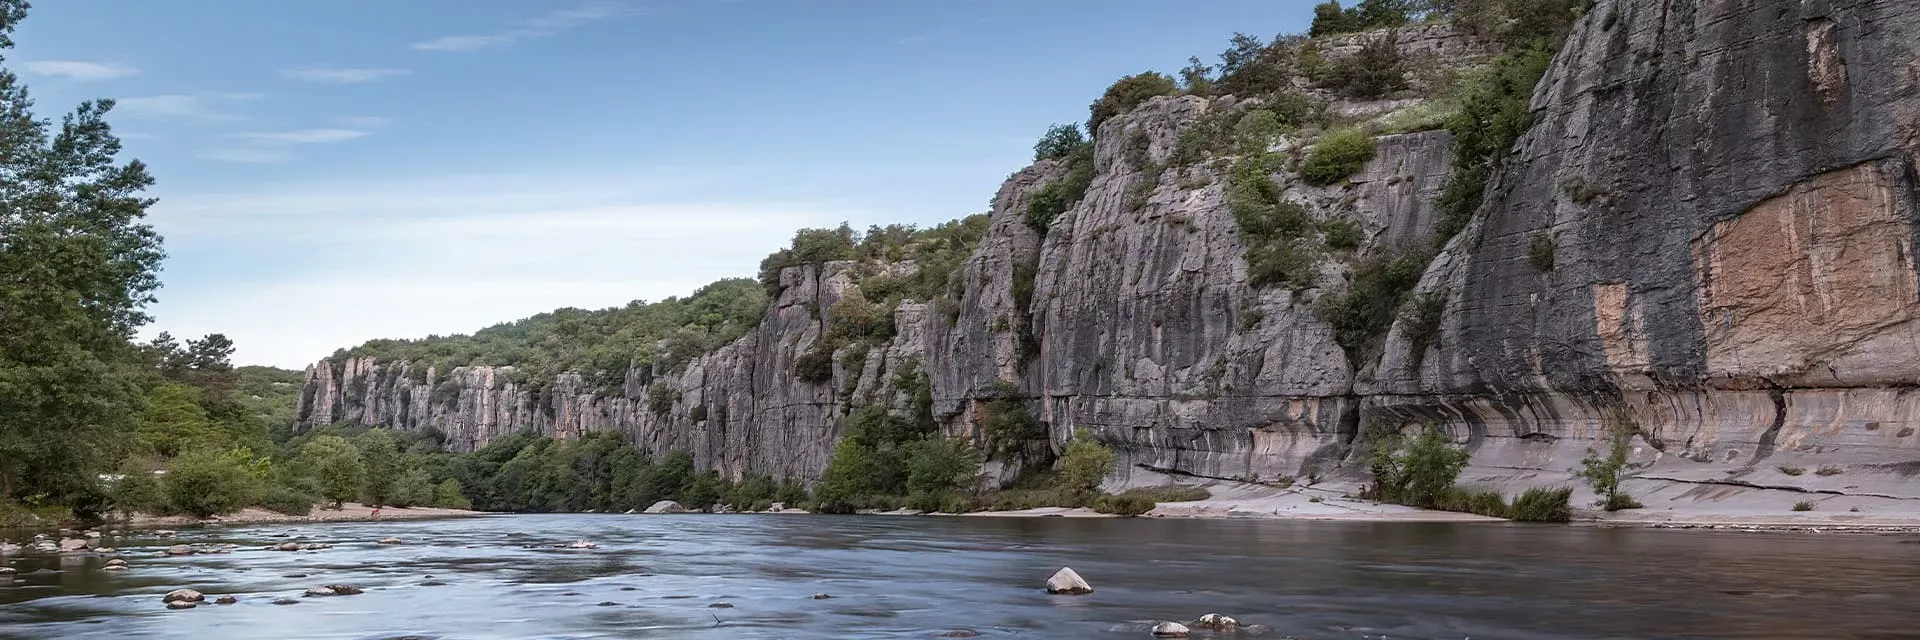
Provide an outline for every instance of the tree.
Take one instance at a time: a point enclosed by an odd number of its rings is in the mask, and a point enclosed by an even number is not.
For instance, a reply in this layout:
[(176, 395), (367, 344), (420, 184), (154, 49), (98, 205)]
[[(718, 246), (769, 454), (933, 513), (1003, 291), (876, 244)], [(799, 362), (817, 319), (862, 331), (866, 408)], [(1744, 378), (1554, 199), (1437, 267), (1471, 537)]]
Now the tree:
[(1607, 429), (1609, 445), (1607, 454), (1603, 457), (1590, 447), (1582, 461), (1582, 468), (1579, 474), (1600, 497), (1594, 506), (1599, 506), (1608, 511), (1640, 508), (1642, 504), (1621, 490), (1621, 484), (1629, 472), (1643, 466), (1628, 462), (1631, 451), (1630, 440), (1638, 429), (1624, 412), (1617, 412), (1609, 418)]
[(137, 426), (136, 434), (143, 448), (161, 456), (174, 457), (189, 449), (216, 444), (223, 438), (199, 403), (199, 391), (193, 387), (170, 383), (162, 383), (149, 390), (146, 395), (147, 405)]
[[(84, 101), (54, 129), (51, 122), (34, 118), (27, 90), (11, 70), (0, 69), (0, 275), (0, 403), (0, 500), (24, 499), (55, 503), (98, 490), (94, 474), (117, 463), (121, 435), (132, 430), (142, 402), (136, 383), (138, 354), (128, 339), (149, 319), (143, 311), (158, 286), (156, 271), (163, 254), (160, 237), (142, 220), (153, 201), (142, 194), (154, 182), (140, 161), (117, 162), (121, 147), (106, 120), (112, 100)], [(12, 47), (11, 32), (25, 17), (29, 4), (23, 0), (0, 0), (0, 49)]]
[(123, 469), (121, 477), (112, 484), (109, 494), (114, 509), (129, 517), (136, 513), (161, 514), (167, 506), (167, 496), (164, 488), (152, 469), (138, 464)]
[(416, 468), (407, 470), (394, 482), (389, 500), (392, 505), (400, 508), (433, 504), (435, 499), (435, 488), (425, 470)]
[(1470, 460), (1470, 454), (1462, 449), (1452, 447), (1440, 431), (1431, 428), (1410, 439), (1400, 437), (1384, 438), (1376, 443), (1372, 466), (1376, 486), (1368, 494), (1374, 499), (1424, 508), (1436, 508), (1452, 488), (1460, 473)]
[(1197, 57), (1190, 57), (1187, 66), (1179, 71), (1179, 87), (1189, 94), (1204, 97), (1216, 94), (1215, 81), (1213, 77), (1213, 68), (1202, 61)]
[(365, 468), (359, 451), (346, 439), (332, 435), (324, 435), (313, 438), (300, 448), (299, 463), (307, 473), (318, 480), (322, 496), (336, 506), (357, 496), (365, 480)]
[(1351, 32), (1359, 30), (1354, 20), (1347, 11), (1343, 9), (1338, 0), (1329, 0), (1316, 6), (1314, 10), (1315, 15), (1309, 30), (1309, 35), (1315, 38), (1325, 36)]
[(1090, 105), (1090, 117), (1087, 128), (1097, 138), (1099, 126), (1110, 118), (1127, 112), (1153, 97), (1177, 94), (1177, 86), (1172, 78), (1158, 72), (1148, 71), (1142, 73), (1123, 77), (1110, 86), (1099, 99)]
[(393, 488), (403, 471), (401, 456), (396, 444), (391, 435), (385, 429), (370, 429), (356, 438), (355, 446), (358, 450), (365, 473), (361, 494), (366, 503), (374, 505), (384, 504), (392, 498)]
[(263, 486), (255, 471), (251, 455), (243, 451), (224, 452), (202, 448), (176, 459), (167, 471), (164, 483), (168, 500), (174, 510), (202, 518), (234, 512), (255, 502), (261, 494)]
[(433, 506), (448, 509), (472, 509), (472, 504), (464, 494), (460, 480), (449, 478), (440, 483), (434, 490), (434, 497)]
[(1050, 126), (1044, 135), (1035, 145), (1035, 161), (1066, 158), (1084, 145), (1090, 144), (1077, 124), (1055, 124)]
[(1059, 486), (1062, 492), (1083, 504), (1093, 499), (1099, 492), (1099, 486), (1116, 468), (1114, 451), (1094, 440), (1090, 432), (1083, 428), (1078, 430), (1068, 444), (1059, 464)]

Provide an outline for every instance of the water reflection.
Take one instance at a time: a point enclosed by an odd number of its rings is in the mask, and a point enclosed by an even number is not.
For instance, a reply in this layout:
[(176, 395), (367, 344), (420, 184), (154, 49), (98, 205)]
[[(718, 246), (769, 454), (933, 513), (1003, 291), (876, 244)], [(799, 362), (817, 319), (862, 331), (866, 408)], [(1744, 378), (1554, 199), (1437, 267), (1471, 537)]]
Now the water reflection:
[[(178, 540), (144, 536), (110, 538), (134, 567), (128, 572), (101, 572), (102, 558), (83, 556), (10, 558), (14, 583), (0, 587), (0, 638), (43, 638), (927, 638), (959, 628), (989, 637), (1144, 638), (1151, 622), (1220, 611), (1301, 639), (1418, 638), (1894, 638), (1920, 630), (1920, 547), (1891, 537), (1782, 535), (1453, 524), (954, 518), (573, 515), (492, 517), (450, 521), (258, 526), (181, 532)], [(182, 587), (242, 598), (239, 604), (170, 612), (160, 605), (160, 593)], [(1090, 597), (1048, 596), (1039, 589), (1047, 574), (1071, 565), (1096, 586)], [(332, 582), (362, 586), (364, 595), (270, 603)], [(175, 543), (238, 545), (231, 554), (170, 557), (163, 550)], [(337, 545), (323, 551), (271, 552), (261, 548), (293, 539)], [(594, 551), (553, 548), (582, 537), (600, 544)], [(390, 535), (408, 544), (375, 545)]]

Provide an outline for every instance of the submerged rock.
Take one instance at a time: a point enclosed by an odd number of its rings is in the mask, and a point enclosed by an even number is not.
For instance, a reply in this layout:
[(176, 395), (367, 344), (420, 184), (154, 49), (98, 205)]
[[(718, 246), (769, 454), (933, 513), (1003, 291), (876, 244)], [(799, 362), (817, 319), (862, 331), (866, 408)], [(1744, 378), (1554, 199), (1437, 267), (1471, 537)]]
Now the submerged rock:
[(1153, 627), (1152, 631), (1152, 635), (1157, 638), (1185, 638), (1190, 636), (1190, 631), (1188, 627), (1176, 622), (1161, 622)]
[(597, 544), (587, 540), (581, 539), (560, 546), (563, 548), (572, 549), (597, 549)]
[(829, 599), (833, 597), (828, 594), (824, 593), (817, 593), (812, 596), (812, 599), (818, 600)]
[(276, 605), (291, 605), (298, 604), (299, 600), (288, 597), (280, 597), (272, 601), (271, 604)]
[(1063, 567), (1047, 580), (1047, 592), (1051, 594), (1081, 595), (1092, 593), (1093, 589), (1085, 580), (1070, 568)]
[(341, 584), (327, 585), (310, 588), (305, 591), (304, 596), (309, 597), (318, 597), (341, 596), (355, 595), (363, 593), (362, 589), (354, 586)]
[(652, 514), (671, 514), (686, 513), (687, 509), (678, 502), (670, 500), (663, 500), (655, 503), (647, 508), (643, 513)]
[(91, 544), (89, 540), (77, 538), (68, 538), (60, 540), (58, 547), (61, 552), (74, 552), (86, 550)]
[(4, 542), (0, 542), (0, 555), (12, 555), (20, 553), (23, 549), (20, 545)]
[(215, 600), (215, 604), (224, 605), (229, 605), (237, 603), (237, 599), (235, 596), (228, 595), (219, 597)]
[(166, 554), (175, 556), (190, 555), (194, 553), (194, 549), (187, 545), (181, 544), (183, 545), (173, 545), (166, 550)]
[(937, 637), (948, 638), (972, 638), (980, 636), (979, 632), (967, 629), (956, 629), (941, 634)]
[(734, 608), (733, 604), (725, 602), (719, 602), (708, 605), (709, 608), (713, 608), (726, 609)]
[(191, 609), (197, 606), (196, 602), (188, 601), (173, 601), (165, 603), (168, 609)]
[(163, 602), (169, 603), (178, 601), (193, 602), (199, 602), (204, 600), (204, 595), (197, 591), (192, 589), (177, 589), (166, 593), (163, 597)]
[(377, 543), (383, 545), (395, 545), (404, 544), (404, 541), (395, 537), (388, 537), (379, 540)]

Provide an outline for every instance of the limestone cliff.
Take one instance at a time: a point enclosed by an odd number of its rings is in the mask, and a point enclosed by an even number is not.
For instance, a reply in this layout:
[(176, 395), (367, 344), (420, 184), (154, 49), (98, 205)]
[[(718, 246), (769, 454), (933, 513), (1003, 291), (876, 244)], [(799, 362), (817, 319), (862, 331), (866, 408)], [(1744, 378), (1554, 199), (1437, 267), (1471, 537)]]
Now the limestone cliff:
[[(826, 311), (875, 266), (841, 262), (788, 268), (758, 330), (673, 372), (631, 371), (621, 389), (593, 389), (565, 374), (535, 394), (493, 366), (422, 372), (412, 363), (333, 359), (312, 366), (299, 412), (302, 427), (345, 421), (442, 431), (455, 449), (470, 449), (519, 428), (565, 437), (590, 430), (624, 430), (650, 451), (691, 450), (702, 467), (813, 478), (855, 406), (907, 407), (901, 372), (925, 372), (937, 416), (951, 435), (976, 434), (980, 402), (1011, 386), (1022, 392), (1057, 444), (1082, 427), (1120, 451), (1125, 475), (1147, 469), (1229, 478), (1365, 479), (1356, 455), (1368, 436), (1415, 424), (1437, 424), (1476, 453), (1464, 482), (1510, 488), (1565, 482), (1584, 451), (1611, 428), (1632, 428), (1644, 468), (1635, 492), (1682, 503), (1723, 498), (1713, 491), (1755, 485), (1802, 491), (1920, 497), (1915, 386), (1920, 383), (1920, 276), (1913, 259), (1920, 200), (1920, 14), (1893, 0), (1831, 0), (1784, 5), (1743, 0), (1601, 0), (1581, 22), (1533, 94), (1534, 125), (1506, 158), (1472, 221), (1425, 266), (1415, 294), (1438, 315), (1399, 312), (1381, 347), (1344, 344), (1320, 310), (1358, 281), (1363, 265), (1436, 243), (1436, 198), (1453, 169), (1452, 136), (1437, 127), (1377, 136), (1372, 160), (1336, 186), (1312, 187), (1296, 171), (1324, 129), (1283, 133), (1258, 150), (1190, 155), (1195, 130), (1263, 107), (1255, 99), (1159, 96), (1100, 125), (1087, 194), (1042, 231), (1026, 220), (1029, 200), (1068, 171), (1061, 160), (1043, 160), (1012, 175), (995, 198), (985, 238), (963, 266), (952, 299), (902, 303), (887, 341), (840, 349), (829, 381), (797, 378), (793, 363), (826, 335)], [(1282, 204), (1303, 211), (1312, 229), (1358, 228), (1351, 245), (1307, 232), (1318, 253), (1301, 286), (1252, 282), (1246, 229), (1230, 202), (1237, 154), (1268, 153), (1291, 160), (1268, 176)], [(1446, 28), (1424, 26), (1398, 39), (1406, 54), (1471, 65), (1491, 48)], [(1330, 112), (1363, 126), (1420, 100), (1335, 100)], [(1321, 44), (1327, 59), (1356, 54), (1361, 38)], [(1773, 468), (1821, 466), (1839, 473), (1790, 476)]]

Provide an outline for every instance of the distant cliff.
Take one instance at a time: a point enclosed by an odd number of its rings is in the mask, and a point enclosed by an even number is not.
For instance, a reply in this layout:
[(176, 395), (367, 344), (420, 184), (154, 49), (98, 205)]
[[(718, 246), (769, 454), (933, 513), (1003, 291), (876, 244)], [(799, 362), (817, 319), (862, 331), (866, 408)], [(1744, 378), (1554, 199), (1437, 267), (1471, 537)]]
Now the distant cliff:
[[(986, 230), (942, 296), (899, 302), (883, 339), (832, 342), (835, 304), (916, 267), (911, 261), (835, 261), (786, 267), (758, 328), (673, 370), (634, 369), (613, 389), (565, 372), (533, 392), (501, 366), (425, 370), (428, 364), (339, 357), (310, 366), (297, 420), (304, 429), (343, 421), (438, 431), (462, 451), (523, 428), (565, 438), (590, 430), (623, 430), (649, 451), (688, 450), (702, 467), (811, 479), (825, 466), (849, 411), (867, 405), (906, 411), (923, 384), (947, 433), (978, 436), (984, 403), (1012, 393), (1046, 424), (1052, 448), (1083, 427), (1121, 453), (1122, 476), (1153, 470), (1215, 477), (1364, 482), (1369, 438), (1421, 424), (1437, 425), (1475, 452), (1463, 482), (1505, 488), (1566, 482), (1585, 450), (1612, 430), (1630, 431), (1640, 463), (1635, 494), (1683, 505), (1758, 490), (1920, 498), (1916, 384), (1920, 384), (1920, 272), (1914, 263), (1915, 218), (1920, 216), (1920, 15), (1888, 1), (1837, 0), (1782, 6), (1744, 1), (1601, 0), (1579, 21), (1531, 94), (1531, 125), (1487, 176), (1484, 194), (1451, 216), (1440, 201), (1461, 172), (1445, 119), (1422, 119), (1445, 83), (1486, 65), (1501, 47), (1441, 24), (1399, 30), (1394, 47), (1411, 63), (1404, 87), (1364, 99), (1296, 74), (1272, 96), (1190, 95), (1154, 97), (1098, 124), (1084, 196), (1042, 226), (1029, 214), (1075, 171), (1072, 158), (1045, 159), (1012, 174), (995, 198)], [(1371, 156), (1333, 184), (1302, 175), (1331, 153), (1335, 131), (1357, 127), (1372, 135)], [(1295, 69), (1376, 53), (1380, 33), (1307, 42)], [(1283, 94), (1317, 102), (1311, 124), (1295, 127)], [(834, 347), (830, 373), (796, 365), (823, 343)], [(1255, 112), (1277, 114), (1282, 127), (1265, 132)], [(1836, 473), (1797, 475), (1774, 469), (1822, 466)]]

